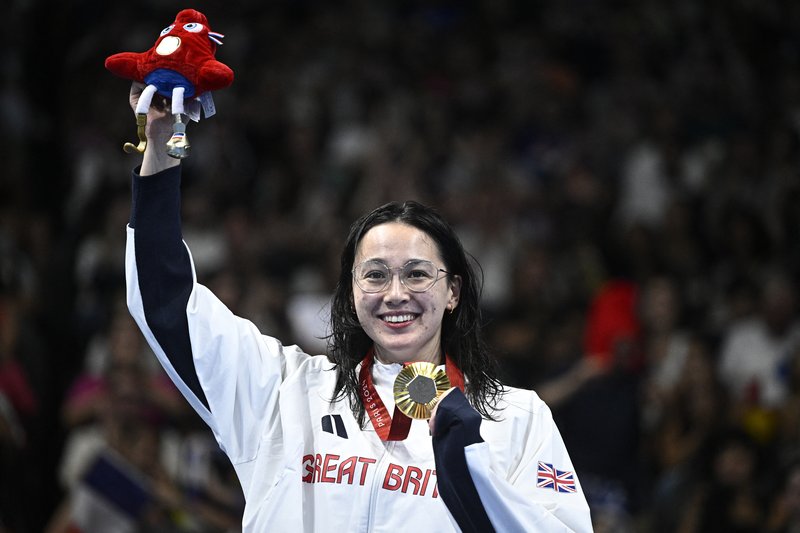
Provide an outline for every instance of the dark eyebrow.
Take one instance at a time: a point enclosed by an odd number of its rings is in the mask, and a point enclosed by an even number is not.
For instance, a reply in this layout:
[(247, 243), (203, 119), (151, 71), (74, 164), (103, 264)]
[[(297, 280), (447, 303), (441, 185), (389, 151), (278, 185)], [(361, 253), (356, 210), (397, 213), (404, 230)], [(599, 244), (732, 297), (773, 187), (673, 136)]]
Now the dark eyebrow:
[[(381, 258), (369, 258), (363, 260), (356, 264), (356, 266), (367, 262), (376, 262), (384, 264), (388, 267), (389, 265), (385, 259)], [(401, 267), (404, 267), (409, 264), (414, 263), (421, 262), (425, 262), (434, 263), (434, 261), (429, 259), (413, 258), (406, 261)]]
[(404, 267), (412, 263), (427, 262), (433, 264), (434, 264), (433, 261), (426, 259), (411, 259), (404, 263), (403, 267)]

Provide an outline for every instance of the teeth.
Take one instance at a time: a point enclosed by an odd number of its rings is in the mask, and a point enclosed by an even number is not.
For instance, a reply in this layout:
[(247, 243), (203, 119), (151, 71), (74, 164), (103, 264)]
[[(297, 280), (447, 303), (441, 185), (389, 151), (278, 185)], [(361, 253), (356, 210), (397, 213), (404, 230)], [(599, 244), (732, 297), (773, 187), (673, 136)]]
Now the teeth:
[(410, 321), (414, 319), (414, 315), (409, 314), (407, 315), (403, 315), (385, 316), (384, 319), (386, 322), (395, 323), (400, 323)]

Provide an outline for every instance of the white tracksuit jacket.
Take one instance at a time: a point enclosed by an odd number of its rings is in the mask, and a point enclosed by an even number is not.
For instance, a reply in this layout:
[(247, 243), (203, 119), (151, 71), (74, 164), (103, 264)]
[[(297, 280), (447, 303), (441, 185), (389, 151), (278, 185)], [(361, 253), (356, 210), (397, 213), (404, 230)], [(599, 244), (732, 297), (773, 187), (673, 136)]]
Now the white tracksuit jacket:
[[(236, 469), (246, 500), (242, 529), (248, 532), (353, 532), (534, 531), (591, 531), (589, 509), (573, 466), (547, 406), (531, 390), (507, 389), (496, 421), (482, 420), (459, 392), (450, 395), (441, 403), (437, 416), (437, 436), (431, 438), (426, 421), (414, 420), (406, 441), (382, 442), (369, 422), (361, 429), (346, 402), (330, 403), (335, 381), (335, 369), (325, 356), (311, 356), (261, 333), (251, 322), (236, 316), (205, 287), (197, 283), (191, 258), (180, 233), (180, 166), (150, 177), (133, 176), (133, 209), (129, 225), (126, 258), (128, 307), (168, 374), (209, 427)], [(372, 379), (390, 414), (393, 410), (392, 383), (401, 367), (375, 362)]]

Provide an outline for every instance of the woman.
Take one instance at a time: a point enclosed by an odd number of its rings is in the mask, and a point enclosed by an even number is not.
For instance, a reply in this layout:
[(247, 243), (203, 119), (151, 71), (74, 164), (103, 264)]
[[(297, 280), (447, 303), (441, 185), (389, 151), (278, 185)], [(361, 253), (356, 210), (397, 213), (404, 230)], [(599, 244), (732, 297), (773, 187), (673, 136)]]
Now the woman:
[[(539, 531), (590, 531), (589, 510), (566, 450), (548, 409), (533, 392), (503, 388), (495, 379), (479, 334), (478, 285), (455, 233), (433, 211), (418, 204), (388, 204), (355, 222), (342, 255), (342, 270), (332, 307), (332, 335), (328, 357), (314, 357), (260, 333), (251, 322), (233, 315), (207, 288), (196, 282), (190, 255), (180, 239), (180, 161), (167, 157), (164, 142), (171, 136), (171, 121), (165, 111), (151, 108), (148, 120), (148, 143), (140, 170), (133, 177), (133, 203), (126, 256), (129, 309), (169, 375), (210, 428), (235, 467), (247, 501), (243, 521), (244, 531)], [(405, 363), (425, 363), (442, 368), (453, 386), (437, 405), (430, 422), (410, 419), (396, 408), (392, 389)], [(426, 380), (412, 378), (404, 391), (412, 400), (428, 393)], [(130, 96), (134, 108), (142, 87), (135, 83)]]

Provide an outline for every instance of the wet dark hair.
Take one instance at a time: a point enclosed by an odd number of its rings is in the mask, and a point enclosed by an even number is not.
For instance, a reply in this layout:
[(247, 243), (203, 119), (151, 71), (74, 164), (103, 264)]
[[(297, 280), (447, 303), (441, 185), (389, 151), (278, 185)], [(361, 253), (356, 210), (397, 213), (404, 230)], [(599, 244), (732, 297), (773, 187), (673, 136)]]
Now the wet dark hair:
[(503, 388), (497, 377), (496, 360), (491, 356), (483, 339), (481, 328), (480, 296), (482, 283), (471, 263), (479, 266), (473, 258), (469, 258), (453, 228), (432, 208), (413, 201), (388, 203), (366, 214), (352, 224), (341, 257), (341, 273), (332, 299), (331, 316), (331, 332), (328, 338), (328, 358), (337, 365), (337, 377), (333, 401), (347, 399), (354, 414), (363, 427), (365, 420), (365, 411), (358, 392), (359, 386), (356, 369), (373, 343), (361, 327), (353, 305), (353, 292), (352, 273), (357, 247), (366, 233), (375, 226), (392, 222), (399, 222), (417, 228), (429, 236), (436, 245), (448, 273), (448, 281), (456, 274), (461, 278), (459, 302), (452, 313), (444, 313), (442, 324), (442, 348), (465, 375), (466, 396), (475, 409), (485, 418), (494, 419), (493, 411), (497, 409), (497, 399)]

